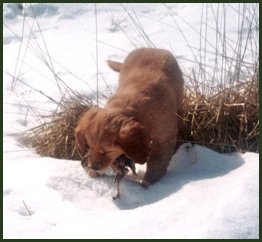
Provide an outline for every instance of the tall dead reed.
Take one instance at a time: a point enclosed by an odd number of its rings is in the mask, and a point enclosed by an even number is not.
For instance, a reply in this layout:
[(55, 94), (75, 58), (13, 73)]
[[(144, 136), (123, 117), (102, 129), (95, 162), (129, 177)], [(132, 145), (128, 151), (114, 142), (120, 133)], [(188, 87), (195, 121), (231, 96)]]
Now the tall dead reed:
[[(220, 152), (241, 151), (239, 152), (251, 151), (258, 152), (259, 136), (259, 80), (258, 71), (259, 67), (258, 36), (258, 4), (240, 4), (236, 5), (228, 4), (202, 4), (200, 29), (190, 25), (186, 19), (181, 19), (166, 4), (162, 4), (174, 25), (174, 32), (182, 35), (195, 59), (189, 61), (193, 64), (191, 72), (184, 71), (186, 81), (185, 96), (183, 106), (184, 112), (182, 116), (183, 127), (179, 138), (181, 142), (191, 142), (209, 147)], [(49, 53), (42, 31), (38, 22), (36, 23), (45, 46), (37, 45), (37, 48), (33, 48), (31, 41), (28, 41), (28, 47), (48, 68), (53, 75), (62, 97), (69, 93), (70, 99), (63, 99), (58, 104), (57, 111), (50, 116), (40, 125), (24, 133), (22, 142), (35, 148), (38, 153), (45, 156), (68, 159), (81, 159), (76, 149), (74, 135), (74, 129), (81, 114), (93, 106), (92, 100), (88, 100), (86, 96), (81, 95), (76, 98), (78, 94), (57, 75), (53, 64), (54, 60)], [(149, 47), (155, 47), (153, 41), (142, 26), (139, 16), (131, 5), (120, 4), (125, 14), (125, 19), (129, 19), (141, 40)], [(227, 7), (232, 8), (238, 15), (237, 40), (228, 39), (227, 25)], [(197, 34), (200, 42), (198, 47), (192, 45), (180, 26), (181, 21)], [(128, 38), (133, 46), (137, 47), (140, 43), (129, 37), (119, 24), (113, 27), (123, 32)], [(100, 93), (97, 86), (97, 90), (90, 89), (96, 96), (97, 104)], [(19, 71), (14, 77), (13, 88), (19, 79)], [(215, 35), (215, 42), (211, 43), (208, 36)], [(212, 17), (215, 25), (211, 27), (209, 22)], [(75, 78), (80, 78), (68, 71)], [(186, 61), (180, 58), (179, 63)], [(98, 81), (98, 65), (97, 67), (97, 83)], [(172, 50), (172, 41), (169, 46)], [(98, 35), (95, 40), (98, 42)]]

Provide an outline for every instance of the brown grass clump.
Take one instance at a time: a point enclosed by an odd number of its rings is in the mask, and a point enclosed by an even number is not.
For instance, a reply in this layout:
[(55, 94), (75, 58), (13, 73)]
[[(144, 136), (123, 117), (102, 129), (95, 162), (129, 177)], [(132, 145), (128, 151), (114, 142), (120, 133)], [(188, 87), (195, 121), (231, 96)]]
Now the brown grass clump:
[(28, 131), (23, 135), (22, 139), (23, 143), (36, 149), (36, 152), (42, 156), (48, 156), (61, 159), (65, 159), (80, 160), (81, 157), (76, 148), (74, 133), (74, 130), (80, 117), (84, 112), (89, 110), (93, 105), (91, 101), (83, 102), (84, 96), (81, 102), (79, 98), (72, 100), (68, 101), (64, 101), (60, 103), (59, 110), (49, 117), (45, 117), (50, 121), (45, 122), (38, 126)]
[(180, 138), (184, 141), (192, 140), (194, 143), (206, 146), (220, 152), (226, 152), (235, 151), (244, 152), (249, 151), (258, 152), (259, 128), (259, 98), (258, 81), (255, 80), (244, 83), (222, 90), (211, 96), (198, 93), (191, 87), (187, 87), (186, 92), (186, 96), (184, 102), (184, 128)]
[[(180, 143), (190, 142), (205, 146), (220, 152), (225, 153), (235, 151), (243, 152), (248, 151), (258, 152), (259, 128), (259, 102), (258, 81), (250, 81), (220, 91), (214, 92), (217, 94), (207, 95), (197, 91), (196, 86), (187, 86), (186, 89), (183, 107), (184, 111), (182, 115), (183, 125), (179, 139)], [(51, 117), (48, 121), (28, 131), (23, 137), (23, 142), (36, 149), (37, 153), (43, 156), (47, 156), (64, 159), (80, 160), (81, 156), (77, 151), (75, 143), (74, 130), (81, 115), (93, 106), (91, 101), (82, 102), (87, 98), (82, 96), (69, 101), (62, 101), (59, 108)]]

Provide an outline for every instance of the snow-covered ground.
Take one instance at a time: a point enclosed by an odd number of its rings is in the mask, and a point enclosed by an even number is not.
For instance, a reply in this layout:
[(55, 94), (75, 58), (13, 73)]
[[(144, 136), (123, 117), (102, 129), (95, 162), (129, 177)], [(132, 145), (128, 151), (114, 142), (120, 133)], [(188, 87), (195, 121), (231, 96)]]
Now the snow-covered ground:
[[(3, 93), (4, 99), (3, 112), (3, 238), (259, 238), (259, 155), (254, 153), (222, 155), (200, 146), (184, 144), (173, 157), (166, 177), (146, 190), (131, 181), (125, 180), (121, 183), (121, 199), (112, 201), (114, 175), (110, 174), (96, 179), (87, 177), (78, 161), (62, 160), (38, 156), (33, 149), (23, 147), (16, 139), (16, 134), (42, 122), (38, 116), (52, 112), (61, 98), (61, 92), (65, 93), (66, 87), (56, 82), (53, 74), (44, 62), (46, 62), (69, 87), (95, 98), (96, 90), (96, 74), (98, 65), (98, 74), (99, 100), (101, 105), (117, 86), (117, 75), (106, 66), (106, 59), (123, 60), (128, 52), (137, 47), (154, 45), (160, 48), (170, 49), (176, 55), (185, 75), (190, 72), (195, 53), (185, 40), (190, 41), (190, 45), (199, 48), (199, 35), (195, 32), (200, 30), (201, 12), (210, 7), (208, 27), (210, 32), (214, 19), (210, 13), (217, 12), (218, 5), (186, 4), (99, 4), (33, 4), (33, 10), (29, 4), (24, 5), (23, 11), (15, 5), (3, 4), (3, 29)], [(228, 38), (232, 40), (237, 37), (237, 10), (241, 5), (226, 5)], [(211, 33), (208, 39), (211, 44), (214, 37)], [(137, 166), (140, 172), (144, 171), (144, 166)], [(95, 13), (96, 6), (97, 20)], [(178, 30), (183, 29), (183, 33)]]

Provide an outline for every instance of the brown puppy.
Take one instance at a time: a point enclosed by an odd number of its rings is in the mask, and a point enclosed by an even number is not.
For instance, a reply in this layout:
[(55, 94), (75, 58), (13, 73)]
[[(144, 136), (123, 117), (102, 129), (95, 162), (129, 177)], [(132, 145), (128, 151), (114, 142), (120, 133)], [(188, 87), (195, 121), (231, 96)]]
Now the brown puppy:
[(108, 101), (104, 108), (94, 108), (85, 113), (79, 122), (75, 132), (77, 144), (83, 155), (86, 151), (87, 145), (89, 149), (87, 157), (88, 166), (94, 170), (102, 170), (113, 164), (113, 163), (120, 155), (124, 155), (136, 163), (142, 164), (147, 163), (146, 173), (143, 178), (146, 184), (148, 183), (152, 184), (164, 176), (176, 145), (177, 139), (179, 116), (177, 115), (182, 104), (183, 90), (184, 83), (181, 71), (174, 57), (169, 51), (161, 49), (143, 48), (135, 50), (129, 54), (123, 63), (108, 61), (108, 65), (114, 70), (119, 72), (119, 86), (115, 94)]

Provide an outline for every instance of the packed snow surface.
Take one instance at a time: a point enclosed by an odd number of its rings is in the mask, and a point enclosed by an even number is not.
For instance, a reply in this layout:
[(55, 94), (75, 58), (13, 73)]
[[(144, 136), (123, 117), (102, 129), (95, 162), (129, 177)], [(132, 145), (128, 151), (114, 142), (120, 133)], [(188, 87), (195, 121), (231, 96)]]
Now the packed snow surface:
[[(17, 141), (17, 135), (21, 132), (41, 123), (40, 115), (49, 114), (55, 109), (67, 85), (80, 92), (95, 98), (97, 86), (96, 81), (97, 66), (99, 81), (98, 85), (100, 106), (112, 94), (117, 86), (117, 75), (106, 66), (106, 59), (123, 60), (130, 51), (137, 47), (154, 45), (174, 52), (184, 73), (190, 70), (190, 62), (185, 60), (192, 59), (192, 49), (188, 48), (185, 37), (197, 48), (199, 37), (194, 30), (199, 30), (202, 6), (215, 10), (218, 5), (186, 4), (88, 4), (3, 4), (3, 19), (4, 23), (3, 38), (3, 93), (4, 99), (3, 116), (3, 238), (178, 238), (259, 238), (259, 155), (254, 153), (244, 153), (220, 154), (199, 145), (183, 144), (172, 158), (167, 175), (160, 181), (146, 189), (125, 178), (121, 184), (121, 198), (117, 200), (111, 199), (114, 192), (114, 176), (111, 171), (99, 178), (88, 178), (79, 161), (61, 160), (40, 156), (32, 149), (26, 148)], [(229, 4), (226, 18), (234, 20), (239, 5)], [(229, 21), (227, 26), (231, 40), (235, 37), (237, 26), (234, 21)], [(50, 69), (50, 65), (66, 85), (60, 86)], [(134, 23), (139, 23), (150, 38), (149, 41)], [(137, 166), (138, 173), (143, 174), (145, 166)], [(178, 28), (183, 29), (184, 37)]]

